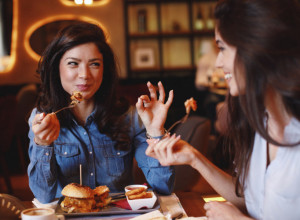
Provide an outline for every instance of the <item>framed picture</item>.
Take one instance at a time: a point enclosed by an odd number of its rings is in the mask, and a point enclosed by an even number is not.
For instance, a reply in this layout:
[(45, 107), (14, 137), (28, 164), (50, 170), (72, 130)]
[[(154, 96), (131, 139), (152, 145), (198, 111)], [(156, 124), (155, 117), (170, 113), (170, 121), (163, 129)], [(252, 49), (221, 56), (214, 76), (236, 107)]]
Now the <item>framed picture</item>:
[(145, 68), (154, 67), (155, 65), (154, 51), (153, 48), (149, 48), (151, 47), (147, 48), (137, 48), (135, 51), (135, 55), (134, 53), (135, 59), (135, 66), (138, 68)]

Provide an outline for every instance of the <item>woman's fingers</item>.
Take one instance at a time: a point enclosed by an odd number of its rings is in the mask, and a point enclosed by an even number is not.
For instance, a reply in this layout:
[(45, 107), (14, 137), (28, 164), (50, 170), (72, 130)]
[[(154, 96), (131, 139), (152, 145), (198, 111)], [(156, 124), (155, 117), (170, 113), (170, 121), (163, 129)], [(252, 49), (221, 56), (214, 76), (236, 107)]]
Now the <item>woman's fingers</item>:
[(157, 101), (155, 100), (157, 100), (157, 96), (155, 87), (149, 82), (147, 82), (147, 84), (150, 94), (151, 100)]
[(58, 138), (60, 130), (60, 125), (58, 120), (55, 114), (48, 114), (44, 117), (44, 112), (36, 117), (35, 118), (33, 122), (33, 128), (32, 128), (36, 138), (34, 139), (39, 140), (39, 142), (45, 145), (48, 145)]
[(154, 149), (155, 145), (159, 142), (159, 139), (147, 139), (147, 142), (149, 146), (147, 148), (145, 154), (146, 152), (146, 155), (156, 158), (155, 156)]
[(169, 94), (167, 102), (164, 104), (169, 108), (170, 107), (173, 101), (174, 93), (174, 91), (172, 90), (168, 92), (170, 93)]
[(176, 137), (172, 140), (171, 141), (171, 147), (167, 148), (167, 157), (168, 161), (174, 161), (176, 160), (175, 155), (174, 148), (176, 143), (180, 140), (181, 136), (179, 134), (178, 136), (174, 136)]
[(157, 143), (153, 149), (156, 156), (162, 165), (167, 166), (165, 165), (170, 165), (174, 164), (173, 148), (176, 143), (180, 138), (180, 136), (178, 137), (174, 134), (170, 137), (166, 137), (158, 143)]
[(161, 82), (161, 81), (158, 82), (159, 96), (159, 102), (160, 100), (163, 104), (165, 100), (165, 93), (163, 85)]

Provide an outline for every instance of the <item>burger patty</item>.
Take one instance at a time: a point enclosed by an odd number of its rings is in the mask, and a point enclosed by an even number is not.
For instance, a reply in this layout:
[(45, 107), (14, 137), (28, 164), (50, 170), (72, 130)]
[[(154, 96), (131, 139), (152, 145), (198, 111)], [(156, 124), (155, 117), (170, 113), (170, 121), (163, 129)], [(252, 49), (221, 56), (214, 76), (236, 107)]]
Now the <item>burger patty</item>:
[(71, 212), (91, 212), (95, 207), (96, 203), (94, 199), (93, 198), (89, 199), (81, 199), (68, 197), (64, 197), (66, 198), (61, 202), (61, 206), (64, 208), (68, 208), (70, 211)]

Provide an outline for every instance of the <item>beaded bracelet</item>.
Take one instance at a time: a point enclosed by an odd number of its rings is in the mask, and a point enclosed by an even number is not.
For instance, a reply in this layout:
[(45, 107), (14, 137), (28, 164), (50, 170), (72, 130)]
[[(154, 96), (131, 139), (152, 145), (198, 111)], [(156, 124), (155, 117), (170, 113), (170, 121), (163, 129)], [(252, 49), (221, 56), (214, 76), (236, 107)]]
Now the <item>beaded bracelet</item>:
[(164, 131), (165, 133), (163, 135), (159, 136), (152, 137), (152, 136), (147, 133), (149, 132), (146, 132), (146, 135), (147, 139), (157, 139), (161, 140), (168, 132), (164, 127)]

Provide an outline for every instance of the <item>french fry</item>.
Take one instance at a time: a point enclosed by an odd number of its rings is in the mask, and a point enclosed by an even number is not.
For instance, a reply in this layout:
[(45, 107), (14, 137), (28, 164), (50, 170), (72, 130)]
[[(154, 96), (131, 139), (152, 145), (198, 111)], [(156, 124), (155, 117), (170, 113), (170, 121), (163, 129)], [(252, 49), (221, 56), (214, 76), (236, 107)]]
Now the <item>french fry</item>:
[(148, 198), (152, 198), (152, 192), (147, 192), (146, 189), (141, 187), (142, 188), (136, 188), (138, 189), (131, 190), (125, 193), (129, 200), (142, 199)]
[(129, 196), (142, 193), (143, 192), (147, 189), (143, 187), (140, 187), (129, 191), (124, 194), (127, 196)]

